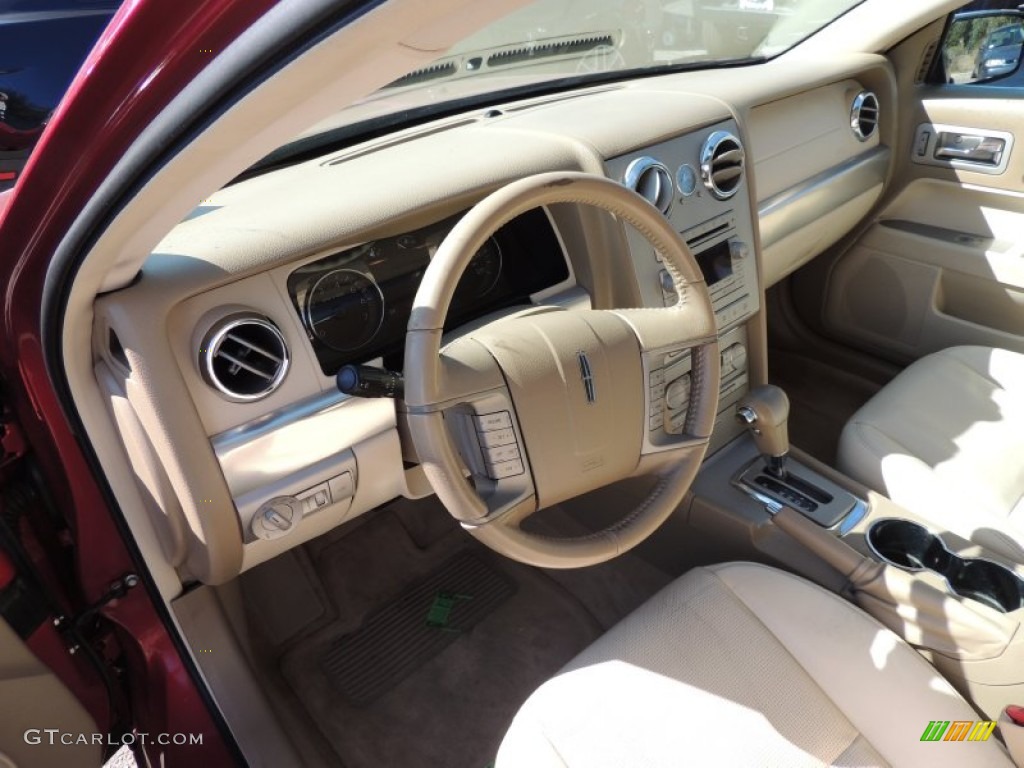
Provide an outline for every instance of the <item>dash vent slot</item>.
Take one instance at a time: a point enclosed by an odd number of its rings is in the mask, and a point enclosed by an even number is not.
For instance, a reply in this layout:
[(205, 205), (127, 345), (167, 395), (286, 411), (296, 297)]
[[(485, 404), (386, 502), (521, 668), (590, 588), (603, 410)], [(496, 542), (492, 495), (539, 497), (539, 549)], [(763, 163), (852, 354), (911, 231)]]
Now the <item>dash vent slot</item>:
[(446, 61), (413, 71), (399, 78), (385, 86), (387, 88), (407, 86), (444, 78), (448, 77), (454, 74), (458, 71), (457, 63), (453, 61)]
[(615, 42), (611, 35), (596, 35), (591, 36), (533, 43), (497, 52), (488, 57), (487, 62), (488, 67), (497, 67), (513, 65), (538, 59), (566, 55), (578, 55), (598, 48), (613, 47)]

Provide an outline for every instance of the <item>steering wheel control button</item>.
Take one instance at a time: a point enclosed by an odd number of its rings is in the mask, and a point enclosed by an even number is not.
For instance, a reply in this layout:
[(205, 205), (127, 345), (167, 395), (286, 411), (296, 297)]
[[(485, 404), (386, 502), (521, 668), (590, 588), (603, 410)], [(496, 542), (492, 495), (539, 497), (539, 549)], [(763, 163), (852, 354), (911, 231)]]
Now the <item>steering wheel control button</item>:
[(504, 479), (523, 474), (526, 471), (520, 458), (516, 460), (499, 462), (494, 464), (488, 463), (488, 474), (491, 479), (496, 480)]
[(487, 449), (487, 460), (489, 464), (495, 464), (506, 461), (516, 460), (521, 458), (518, 445), (516, 443)]
[(507, 429), (512, 427), (511, 417), (509, 411), (501, 411), (493, 413), (483, 414), (476, 416), (477, 430), (480, 432), (484, 432)]
[(673, 381), (691, 370), (691, 362), (689, 356), (681, 359), (673, 358), (673, 362), (669, 363), (668, 358), (666, 358), (665, 381)]
[(251, 527), (253, 535), (264, 540), (272, 540), (290, 533), (297, 525), (302, 516), (302, 510), (303, 502), (294, 497), (286, 496), (280, 496), (272, 499), (261, 506), (257, 511), (252, 521)]
[(486, 449), (516, 443), (516, 437), (514, 431), (510, 428), (482, 432), (478, 432), (478, 436), (482, 446)]
[(664, 369), (657, 369), (659, 370), (652, 371), (649, 376), (649, 385), (652, 387), (663, 384), (665, 382)]
[(651, 416), (650, 419), (650, 430), (654, 431), (662, 428), (664, 424), (664, 411), (659, 411), (658, 413)]
[(666, 389), (665, 402), (668, 408), (674, 411), (684, 406), (689, 401), (691, 386), (691, 378), (689, 373), (687, 373), (669, 384)]
[(684, 428), (688, 412), (685, 408), (684, 410), (672, 414), (665, 425), (666, 432), (670, 434), (681, 434)]
[(483, 457), (485, 474), (493, 480), (501, 480), (525, 473), (519, 445), (513, 428), (511, 415), (508, 409), (494, 412), (475, 415), (476, 433)]

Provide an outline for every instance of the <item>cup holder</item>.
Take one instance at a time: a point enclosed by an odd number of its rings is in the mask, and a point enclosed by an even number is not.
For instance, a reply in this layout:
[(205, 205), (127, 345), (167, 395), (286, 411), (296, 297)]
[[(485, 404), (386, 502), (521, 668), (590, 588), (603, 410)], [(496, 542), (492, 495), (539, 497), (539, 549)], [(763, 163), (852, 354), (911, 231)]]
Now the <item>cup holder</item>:
[(940, 537), (928, 531), (924, 526), (910, 521), (897, 519), (884, 519), (872, 523), (867, 533), (867, 544), (881, 560), (900, 568), (912, 571), (930, 570), (943, 576), (952, 591), (963, 597), (975, 600), (1001, 612), (1012, 612), (1024, 606), (1024, 582), (1012, 570), (991, 561), (975, 558), (962, 558), (949, 551)]

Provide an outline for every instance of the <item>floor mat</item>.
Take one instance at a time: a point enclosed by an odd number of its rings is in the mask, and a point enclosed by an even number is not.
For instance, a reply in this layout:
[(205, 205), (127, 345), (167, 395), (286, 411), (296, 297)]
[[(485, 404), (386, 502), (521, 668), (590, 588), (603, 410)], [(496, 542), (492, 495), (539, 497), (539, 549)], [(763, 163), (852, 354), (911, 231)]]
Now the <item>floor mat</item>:
[[(394, 514), (384, 513), (367, 520), (359, 530), (311, 548), (312, 559), (336, 608), (336, 620), (286, 649), (279, 662), (280, 672), (308, 715), (347, 768), (463, 766), (482, 768), (491, 762), (513, 716), (529, 694), (602, 633), (601, 625), (569, 590), (540, 571), (502, 558), (479, 545), (451, 522), (452, 533), (424, 549), (417, 546)], [(476, 581), (496, 577), (515, 587), (513, 592), (439, 649), (420, 655), (419, 649), (402, 648), (417, 655), (417, 662), (374, 695), (354, 694), (325, 670), (324, 662), (346, 637), (350, 639), (407, 596), (429, 584), (436, 589), (435, 574), (446, 571), (451, 563), (468, 563), (471, 557), (491, 574), (477, 571)], [(365, 655), (362, 674), (383, 680), (391, 663)], [(452, 604), (449, 622), (465, 620), (456, 613), (469, 606)]]
[(450, 559), (439, 569), (407, 590), (395, 600), (371, 615), (357, 631), (343, 636), (329, 646), (322, 663), (323, 670), (341, 694), (356, 706), (367, 706), (476, 625), (515, 593), (516, 585), (471, 552), (463, 552)]

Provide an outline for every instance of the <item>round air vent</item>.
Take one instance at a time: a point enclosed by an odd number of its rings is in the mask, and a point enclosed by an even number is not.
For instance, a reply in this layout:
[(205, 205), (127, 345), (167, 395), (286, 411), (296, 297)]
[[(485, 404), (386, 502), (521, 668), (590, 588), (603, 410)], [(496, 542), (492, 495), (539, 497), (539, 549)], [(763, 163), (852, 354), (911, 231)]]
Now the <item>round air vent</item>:
[(716, 131), (709, 136), (701, 151), (701, 173), (703, 182), (716, 199), (725, 200), (735, 195), (742, 180), (745, 160), (745, 152), (738, 138), (726, 131)]
[(866, 141), (872, 137), (877, 129), (879, 114), (879, 104), (876, 95), (870, 91), (862, 91), (854, 99), (851, 111), (851, 127), (856, 137), (861, 141)]
[(672, 177), (667, 167), (652, 157), (645, 156), (636, 159), (630, 163), (625, 172), (623, 179), (624, 185), (634, 190), (663, 213), (667, 213), (672, 203), (674, 192)]
[(276, 390), (283, 380), (289, 367), (288, 349), (282, 333), (269, 319), (255, 313), (237, 313), (219, 320), (205, 335), (199, 351), (199, 367), (205, 381), (226, 399), (238, 402), (248, 402), (261, 399)]

